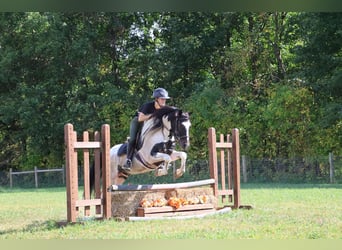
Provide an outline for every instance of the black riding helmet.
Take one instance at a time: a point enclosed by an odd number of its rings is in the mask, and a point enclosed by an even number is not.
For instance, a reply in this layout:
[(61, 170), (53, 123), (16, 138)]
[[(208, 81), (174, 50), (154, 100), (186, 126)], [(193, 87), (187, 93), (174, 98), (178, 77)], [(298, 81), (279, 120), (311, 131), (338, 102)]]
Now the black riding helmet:
[(153, 92), (153, 93), (152, 97), (155, 98), (159, 98), (170, 99), (169, 95), (168, 97), (168, 92), (163, 88), (156, 88)]

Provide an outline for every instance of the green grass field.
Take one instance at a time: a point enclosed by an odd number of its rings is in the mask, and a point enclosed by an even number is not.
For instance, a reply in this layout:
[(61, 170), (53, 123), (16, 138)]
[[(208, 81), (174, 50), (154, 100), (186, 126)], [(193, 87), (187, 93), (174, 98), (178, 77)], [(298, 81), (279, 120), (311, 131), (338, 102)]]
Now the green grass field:
[(64, 188), (18, 190), (0, 189), (0, 239), (342, 239), (342, 185), (320, 185), (250, 184), (243, 184), (241, 191), (242, 205), (253, 205), (253, 210), (234, 210), (229, 213), (198, 219), (121, 222), (113, 220), (103, 221), (96, 221), (90, 220), (80, 224), (59, 227), (57, 222), (66, 220), (66, 194)]

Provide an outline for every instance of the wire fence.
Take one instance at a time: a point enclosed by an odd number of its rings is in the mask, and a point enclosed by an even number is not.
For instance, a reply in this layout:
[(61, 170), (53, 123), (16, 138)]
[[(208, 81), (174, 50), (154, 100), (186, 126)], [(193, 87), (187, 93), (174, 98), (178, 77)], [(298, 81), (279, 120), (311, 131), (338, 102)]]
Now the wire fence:
[(241, 161), (242, 163), (242, 182), (268, 182), (291, 183), (342, 183), (342, 156), (335, 156), (331, 155), (327, 156), (303, 158), (295, 158), (287, 159), (283, 158), (269, 159), (254, 159), (247, 156), (243, 156)]
[[(342, 183), (342, 156), (325, 156), (305, 158), (293, 158), (257, 159), (246, 156), (241, 156), (241, 183)], [(65, 186), (65, 172), (56, 169), (56, 171), (24, 171), (28, 173), (22, 174), (12, 171), (12, 180), (11, 180), (9, 171), (0, 171), (0, 187), (5, 188), (10, 188), (12, 183), (12, 188), (36, 188), (59, 187)], [(188, 159), (186, 172), (180, 181), (191, 181), (205, 179), (209, 176), (208, 160), (194, 160)], [(170, 170), (169, 175), (161, 177), (155, 177), (153, 172), (141, 175), (130, 176), (126, 183), (142, 184), (155, 183), (169, 183), (174, 182), (172, 174), (172, 170)], [(79, 166), (78, 175), (78, 179), (79, 185), (83, 185), (84, 180), (83, 175), (82, 166)]]

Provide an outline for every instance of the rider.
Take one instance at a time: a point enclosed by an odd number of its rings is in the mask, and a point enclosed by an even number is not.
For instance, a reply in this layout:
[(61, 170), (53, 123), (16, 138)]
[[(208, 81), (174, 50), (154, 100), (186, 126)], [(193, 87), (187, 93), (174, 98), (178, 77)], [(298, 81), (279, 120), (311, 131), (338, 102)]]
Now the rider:
[(124, 170), (129, 171), (131, 170), (132, 160), (136, 144), (136, 137), (139, 130), (141, 129), (143, 122), (151, 118), (152, 114), (158, 109), (163, 108), (166, 104), (166, 99), (170, 99), (167, 91), (163, 88), (156, 88), (153, 92), (152, 98), (155, 100), (144, 104), (140, 107), (135, 115), (131, 121), (130, 126), (130, 138), (128, 143), (127, 152), (127, 158), (126, 162), (123, 167)]

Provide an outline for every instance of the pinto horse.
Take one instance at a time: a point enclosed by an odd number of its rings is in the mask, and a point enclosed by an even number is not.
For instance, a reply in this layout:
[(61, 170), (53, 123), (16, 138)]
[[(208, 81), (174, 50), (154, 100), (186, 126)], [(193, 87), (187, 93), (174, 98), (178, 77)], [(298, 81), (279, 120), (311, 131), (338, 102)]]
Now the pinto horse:
[[(181, 110), (175, 107), (167, 106), (156, 110), (149, 120), (144, 122), (139, 136), (138, 137), (137, 148), (133, 157), (131, 170), (128, 172), (122, 169), (126, 160), (127, 148), (127, 143), (115, 145), (110, 150), (111, 184), (120, 185), (131, 175), (141, 174), (146, 172), (155, 171), (156, 176), (168, 175), (168, 168), (170, 163), (177, 160), (181, 159), (180, 167), (176, 169), (175, 176), (177, 178), (181, 177), (185, 172), (187, 153), (175, 150), (175, 144), (178, 143), (181, 148), (186, 151), (190, 145), (189, 131), (191, 125), (189, 113)], [(90, 186), (93, 187), (94, 177), (94, 169), (92, 166), (90, 176)]]

